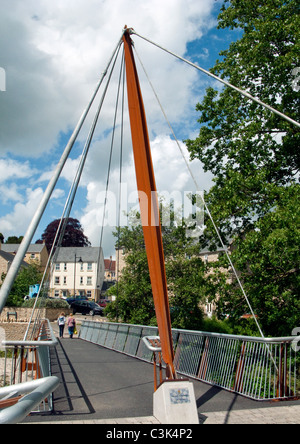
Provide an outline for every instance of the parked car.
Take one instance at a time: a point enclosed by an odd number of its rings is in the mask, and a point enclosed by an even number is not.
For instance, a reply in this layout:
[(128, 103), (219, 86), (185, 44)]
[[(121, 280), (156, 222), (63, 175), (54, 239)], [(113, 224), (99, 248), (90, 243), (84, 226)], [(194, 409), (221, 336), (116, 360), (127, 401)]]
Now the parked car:
[(77, 300), (73, 302), (72, 302), (70, 306), (73, 311), (73, 314), (79, 313), (82, 314), (88, 314), (92, 316), (97, 315), (103, 316), (103, 308), (94, 302), (86, 300)]
[(99, 300), (98, 303), (101, 307), (105, 308), (111, 301), (109, 300)]
[(87, 297), (83, 296), (76, 296), (74, 297), (74, 296), (66, 299), (66, 300), (69, 305), (70, 305), (74, 302), (83, 301), (88, 301)]

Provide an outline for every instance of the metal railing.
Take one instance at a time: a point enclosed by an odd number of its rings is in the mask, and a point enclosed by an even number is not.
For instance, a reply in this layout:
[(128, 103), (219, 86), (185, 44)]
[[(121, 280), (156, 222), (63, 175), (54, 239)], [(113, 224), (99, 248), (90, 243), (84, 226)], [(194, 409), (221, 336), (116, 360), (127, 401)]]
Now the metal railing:
[[(267, 400), (292, 399), (300, 397), (300, 353), (294, 350), (293, 343), (296, 337), (264, 338), (172, 329), (175, 354), (174, 364), (177, 372), (181, 374), (242, 395), (255, 400)], [(158, 336), (158, 328), (137, 325), (84, 321), (79, 332), (79, 338), (153, 363), (153, 351), (149, 350), (142, 339), (146, 336)]]
[(58, 378), (51, 376), (50, 357), (50, 348), (55, 347), (58, 343), (51, 326), (48, 320), (42, 319), (35, 323), (33, 335), (33, 340), (19, 341), (3, 341), (1, 345), (4, 350), (0, 358), (0, 400), (0, 423), (15, 423), (20, 421), (20, 416), (23, 420), (30, 412), (49, 412), (53, 409), (52, 394), (53, 390), (57, 387), (59, 382)]

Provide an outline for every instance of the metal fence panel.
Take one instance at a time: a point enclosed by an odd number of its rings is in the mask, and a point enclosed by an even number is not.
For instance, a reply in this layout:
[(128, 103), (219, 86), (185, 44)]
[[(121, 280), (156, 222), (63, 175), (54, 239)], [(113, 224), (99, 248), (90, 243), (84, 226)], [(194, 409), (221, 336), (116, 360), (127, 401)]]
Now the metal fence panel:
[(188, 375), (196, 377), (199, 364), (200, 357), (202, 352), (204, 341), (204, 337), (200, 336), (196, 334), (180, 332), (177, 345), (174, 362), (175, 368), (178, 372)]
[[(172, 334), (175, 353), (174, 365), (177, 372), (256, 400), (284, 399), (298, 397), (300, 393), (300, 355), (292, 347), (294, 337), (288, 338), (275, 338), (269, 339), (173, 329)], [(157, 336), (158, 328), (135, 325), (106, 323), (97, 323), (93, 326), (89, 325), (96, 323), (86, 321), (82, 324), (80, 336), (83, 340), (89, 338), (96, 343), (149, 362), (153, 360), (152, 353), (142, 341), (142, 337), (149, 336)]]
[(143, 327), (139, 326), (130, 325), (129, 328), (128, 335), (124, 350), (124, 353), (129, 355), (132, 356), (136, 356), (141, 338), (142, 332), (142, 328)]
[(104, 345), (105, 343), (108, 330), (109, 324), (107, 323), (101, 323), (100, 326), (99, 337), (98, 335), (97, 344), (100, 345)]
[[(138, 348), (136, 355), (139, 358), (148, 362), (151, 362), (153, 358), (153, 352), (150, 351), (147, 347), (142, 340), (140, 340)], [(144, 327), (141, 332), (141, 338), (147, 336), (156, 336), (158, 331), (157, 327)]]
[(105, 342), (104, 344), (105, 346), (106, 347), (114, 349), (114, 346), (118, 328), (118, 324), (109, 324), (109, 325)]
[(128, 336), (129, 326), (125, 324), (120, 324), (118, 328), (117, 335), (115, 341), (114, 348), (116, 351), (123, 352), (125, 347), (126, 341)]

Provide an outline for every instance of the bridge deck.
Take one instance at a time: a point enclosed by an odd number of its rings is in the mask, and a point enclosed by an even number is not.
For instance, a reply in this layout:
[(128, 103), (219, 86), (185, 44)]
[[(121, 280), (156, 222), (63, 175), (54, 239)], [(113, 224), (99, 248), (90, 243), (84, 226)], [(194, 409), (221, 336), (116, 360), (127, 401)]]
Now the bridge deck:
[[(149, 417), (153, 416), (153, 365), (80, 339), (73, 339), (61, 339), (52, 357), (52, 374), (58, 376), (62, 382), (59, 387), (54, 393), (54, 414), (42, 417), (34, 415), (26, 419), (26, 422), (47, 421), (69, 421), (84, 420), (89, 421), (102, 419)], [(193, 380), (200, 421), (202, 412), (229, 412), (236, 410), (255, 409), (265, 407), (291, 405), (291, 402), (272, 403), (268, 402), (257, 402), (209, 385)]]

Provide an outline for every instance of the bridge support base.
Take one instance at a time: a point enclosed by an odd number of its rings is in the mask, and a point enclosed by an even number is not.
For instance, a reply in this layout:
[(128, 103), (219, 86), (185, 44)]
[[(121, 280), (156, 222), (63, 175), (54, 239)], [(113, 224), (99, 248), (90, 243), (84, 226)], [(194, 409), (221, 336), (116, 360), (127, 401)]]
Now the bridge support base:
[(163, 424), (199, 424), (199, 420), (196, 403), (193, 384), (191, 382), (183, 380), (168, 380), (161, 384), (155, 392), (153, 396), (153, 415)]

